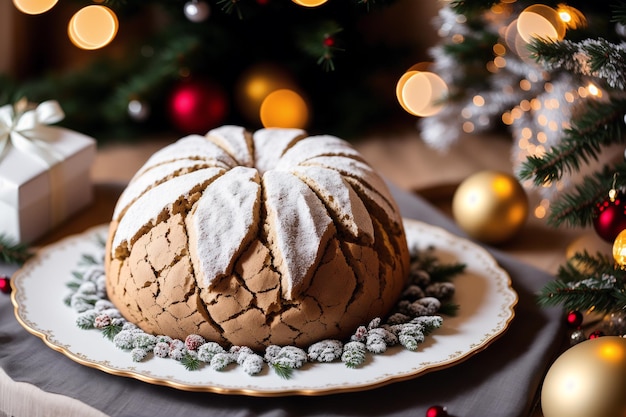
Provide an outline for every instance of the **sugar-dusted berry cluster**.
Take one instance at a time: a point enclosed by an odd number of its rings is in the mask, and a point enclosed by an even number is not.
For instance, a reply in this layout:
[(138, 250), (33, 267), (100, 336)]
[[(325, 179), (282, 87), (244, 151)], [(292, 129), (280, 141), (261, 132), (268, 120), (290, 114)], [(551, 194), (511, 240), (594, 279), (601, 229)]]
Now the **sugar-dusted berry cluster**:
[(339, 361), (352, 368), (362, 366), (369, 354), (383, 354), (391, 346), (400, 345), (412, 351), (417, 350), (428, 334), (440, 327), (443, 322), (442, 314), (453, 314), (458, 306), (451, 303), (455, 288), (449, 279), (463, 271), (465, 266), (461, 264), (442, 265), (432, 254), (432, 247), (420, 252), (415, 247), (412, 251), (410, 275), (405, 289), (392, 312), (386, 319), (375, 318), (366, 325), (359, 326), (348, 341), (324, 340), (311, 344), (306, 350), (298, 347), (270, 345), (262, 353), (245, 346), (234, 346), (226, 347), (195, 334), (188, 335), (184, 340), (176, 339), (163, 335), (153, 335), (145, 332), (134, 324), (126, 320), (106, 297), (103, 263), (92, 256), (83, 256), (73, 280), (67, 284), (72, 290), (65, 302), (77, 312), (76, 325), (83, 329), (99, 329), (118, 348), (129, 352), (134, 361), (142, 361), (151, 358), (168, 358), (181, 362), (189, 371), (205, 367), (221, 372), (231, 365), (238, 365), (248, 375), (258, 375), (267, 365), (281, 377), (288, 378), (294, 370), (309, 362), (325, 363)]

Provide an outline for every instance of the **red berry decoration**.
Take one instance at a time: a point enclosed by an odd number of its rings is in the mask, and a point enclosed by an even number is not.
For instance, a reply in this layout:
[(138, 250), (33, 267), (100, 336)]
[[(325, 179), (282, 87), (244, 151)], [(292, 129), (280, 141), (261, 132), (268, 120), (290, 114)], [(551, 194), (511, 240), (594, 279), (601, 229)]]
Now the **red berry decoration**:
[(626, 229), (626, 198), (620, 198), (619, 197), (612, 201), (608, 198), (596, 205), (596, 216), (593, 220), (594, 229), (601, 238), (611, 244), (613, 244), (617, 236), (622, 230)]
[(605, 335), (604, 332), (603, 332), (599, 330), (595, 330), (597, 331), (593, 331), (588, 337), (588, 339), (594, 339), (599, 338)]
[(570, 311), (567, 315), (566, 319), (569, 327), (576, 329), (577, 328), (582, 324), (583, 318), (583, 314), (578, 311)]
[(438, 405), (436, 405), (428, 408), (426, 412), (426, 417), (448, 417), (448, 414), (446, 408)]
[(8, 277), (4, 276), (0, 276), (0, 290), (2, 293), (9, 294), (11, 291), (10, 280)]
[(205, 134), (211, 129), (220, 125), (227, 114), (228, 106), (226, 95), (220, 86), (206, 79), (190, 79), (182, 82), (174, 87), (168, 102), (168, 111), (169, 117), (173, 125), (182, 132), (188, 134)]
[(333, 37), (329, 36), (328, 36), (324, 38), (323, 45), (326, 47), (330, 47), (334, 46), (335, 42), (335, 40)]

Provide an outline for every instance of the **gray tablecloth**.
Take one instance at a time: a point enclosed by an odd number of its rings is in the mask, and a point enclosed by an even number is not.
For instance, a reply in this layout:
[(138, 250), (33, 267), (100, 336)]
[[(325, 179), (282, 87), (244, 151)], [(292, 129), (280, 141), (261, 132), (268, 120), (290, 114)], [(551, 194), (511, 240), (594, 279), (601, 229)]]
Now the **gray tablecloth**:
[[(113, 375), (81, 365), (46, 346), (41, 340), (25, 331), (16, 320), (9, 297), (0, 293), (0, 366), (13, 380), (28, 382), (46, 391), (72, 397), (108, 415), (133, 417), (248, 416), (278, 417), (287, 416), (386, 416), (422, 417), (429, 406), (439, 404), (446, 406), (449, 414), (458, 417), (516, 417), (529, 415), (535, 402), (535, 396), (548, 367), (558, 353), (564, 339), (563, 319), (560, 311), (541, 309), (535, 304), (534, 293), (552, 276), (519, 262), (492, 248), (487, 248), (510, 276), (519, 299), (514, 318), (506, 333), (482, 351), (457, 365), (412, 379), (367, 391), (310, 397), (303, 396), (266, 398), (187, 392)], [(420, 198), (392, 187), (404, 217), (420, 220), (446, 229), (463, 236), (451, 220)]]

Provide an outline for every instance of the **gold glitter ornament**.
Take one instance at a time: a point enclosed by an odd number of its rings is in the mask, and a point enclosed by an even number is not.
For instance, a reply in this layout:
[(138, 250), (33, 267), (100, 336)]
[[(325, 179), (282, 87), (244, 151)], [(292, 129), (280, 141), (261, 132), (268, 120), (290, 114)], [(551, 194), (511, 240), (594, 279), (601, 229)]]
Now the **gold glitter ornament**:
[(457, 223), (470, 237), (486, 243), (502, 243), (512, 238), (523, 226), (528, 216), (529, 206), (528, 198), (523, 188), (514, 176), (499, 171), (481, 171), (470, 176), (461, 183), (454, 193), (452, 204), (452, 214)]
[(626, 350), (626, 339), (616, 336), (604, 336), (579, 343), (565, 351), (552, 365), (547, 373), (542, 387), (541, 398), (543, 417), (622, 417), (626, 415)]
[(620, 232), (615, 239), (613, 244), (612, 251), (613, 257), (615, 261), (622, 269), (626, 268), (626, 229)]

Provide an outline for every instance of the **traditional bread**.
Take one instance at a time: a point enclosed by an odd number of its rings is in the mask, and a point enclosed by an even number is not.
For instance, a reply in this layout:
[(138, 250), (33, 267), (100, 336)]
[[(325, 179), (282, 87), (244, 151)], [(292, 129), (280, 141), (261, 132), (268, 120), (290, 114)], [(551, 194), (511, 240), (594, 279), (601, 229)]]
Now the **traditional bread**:
[(155, 153), (137, 173), (119, 199), (111, 222), (105, 257), (108, 297), (126, 318), (148, 332), (182, 339), (193, 333), (226, 345), (243, 345), (259, 349), (271, 344), (305, 346), (322, 339), (347, 337), (359, 326), (388, 313), (402, 291), (408, 271), (409, 256), (400, 213), (385, 184), (353, 147), (341, 139), (330, 136), (310, 136), (298, 129), (262, 129), (252, 134), (237, 126), (224, 126), (211, 131), (205, 136), (194, 135), (183, 138)]

